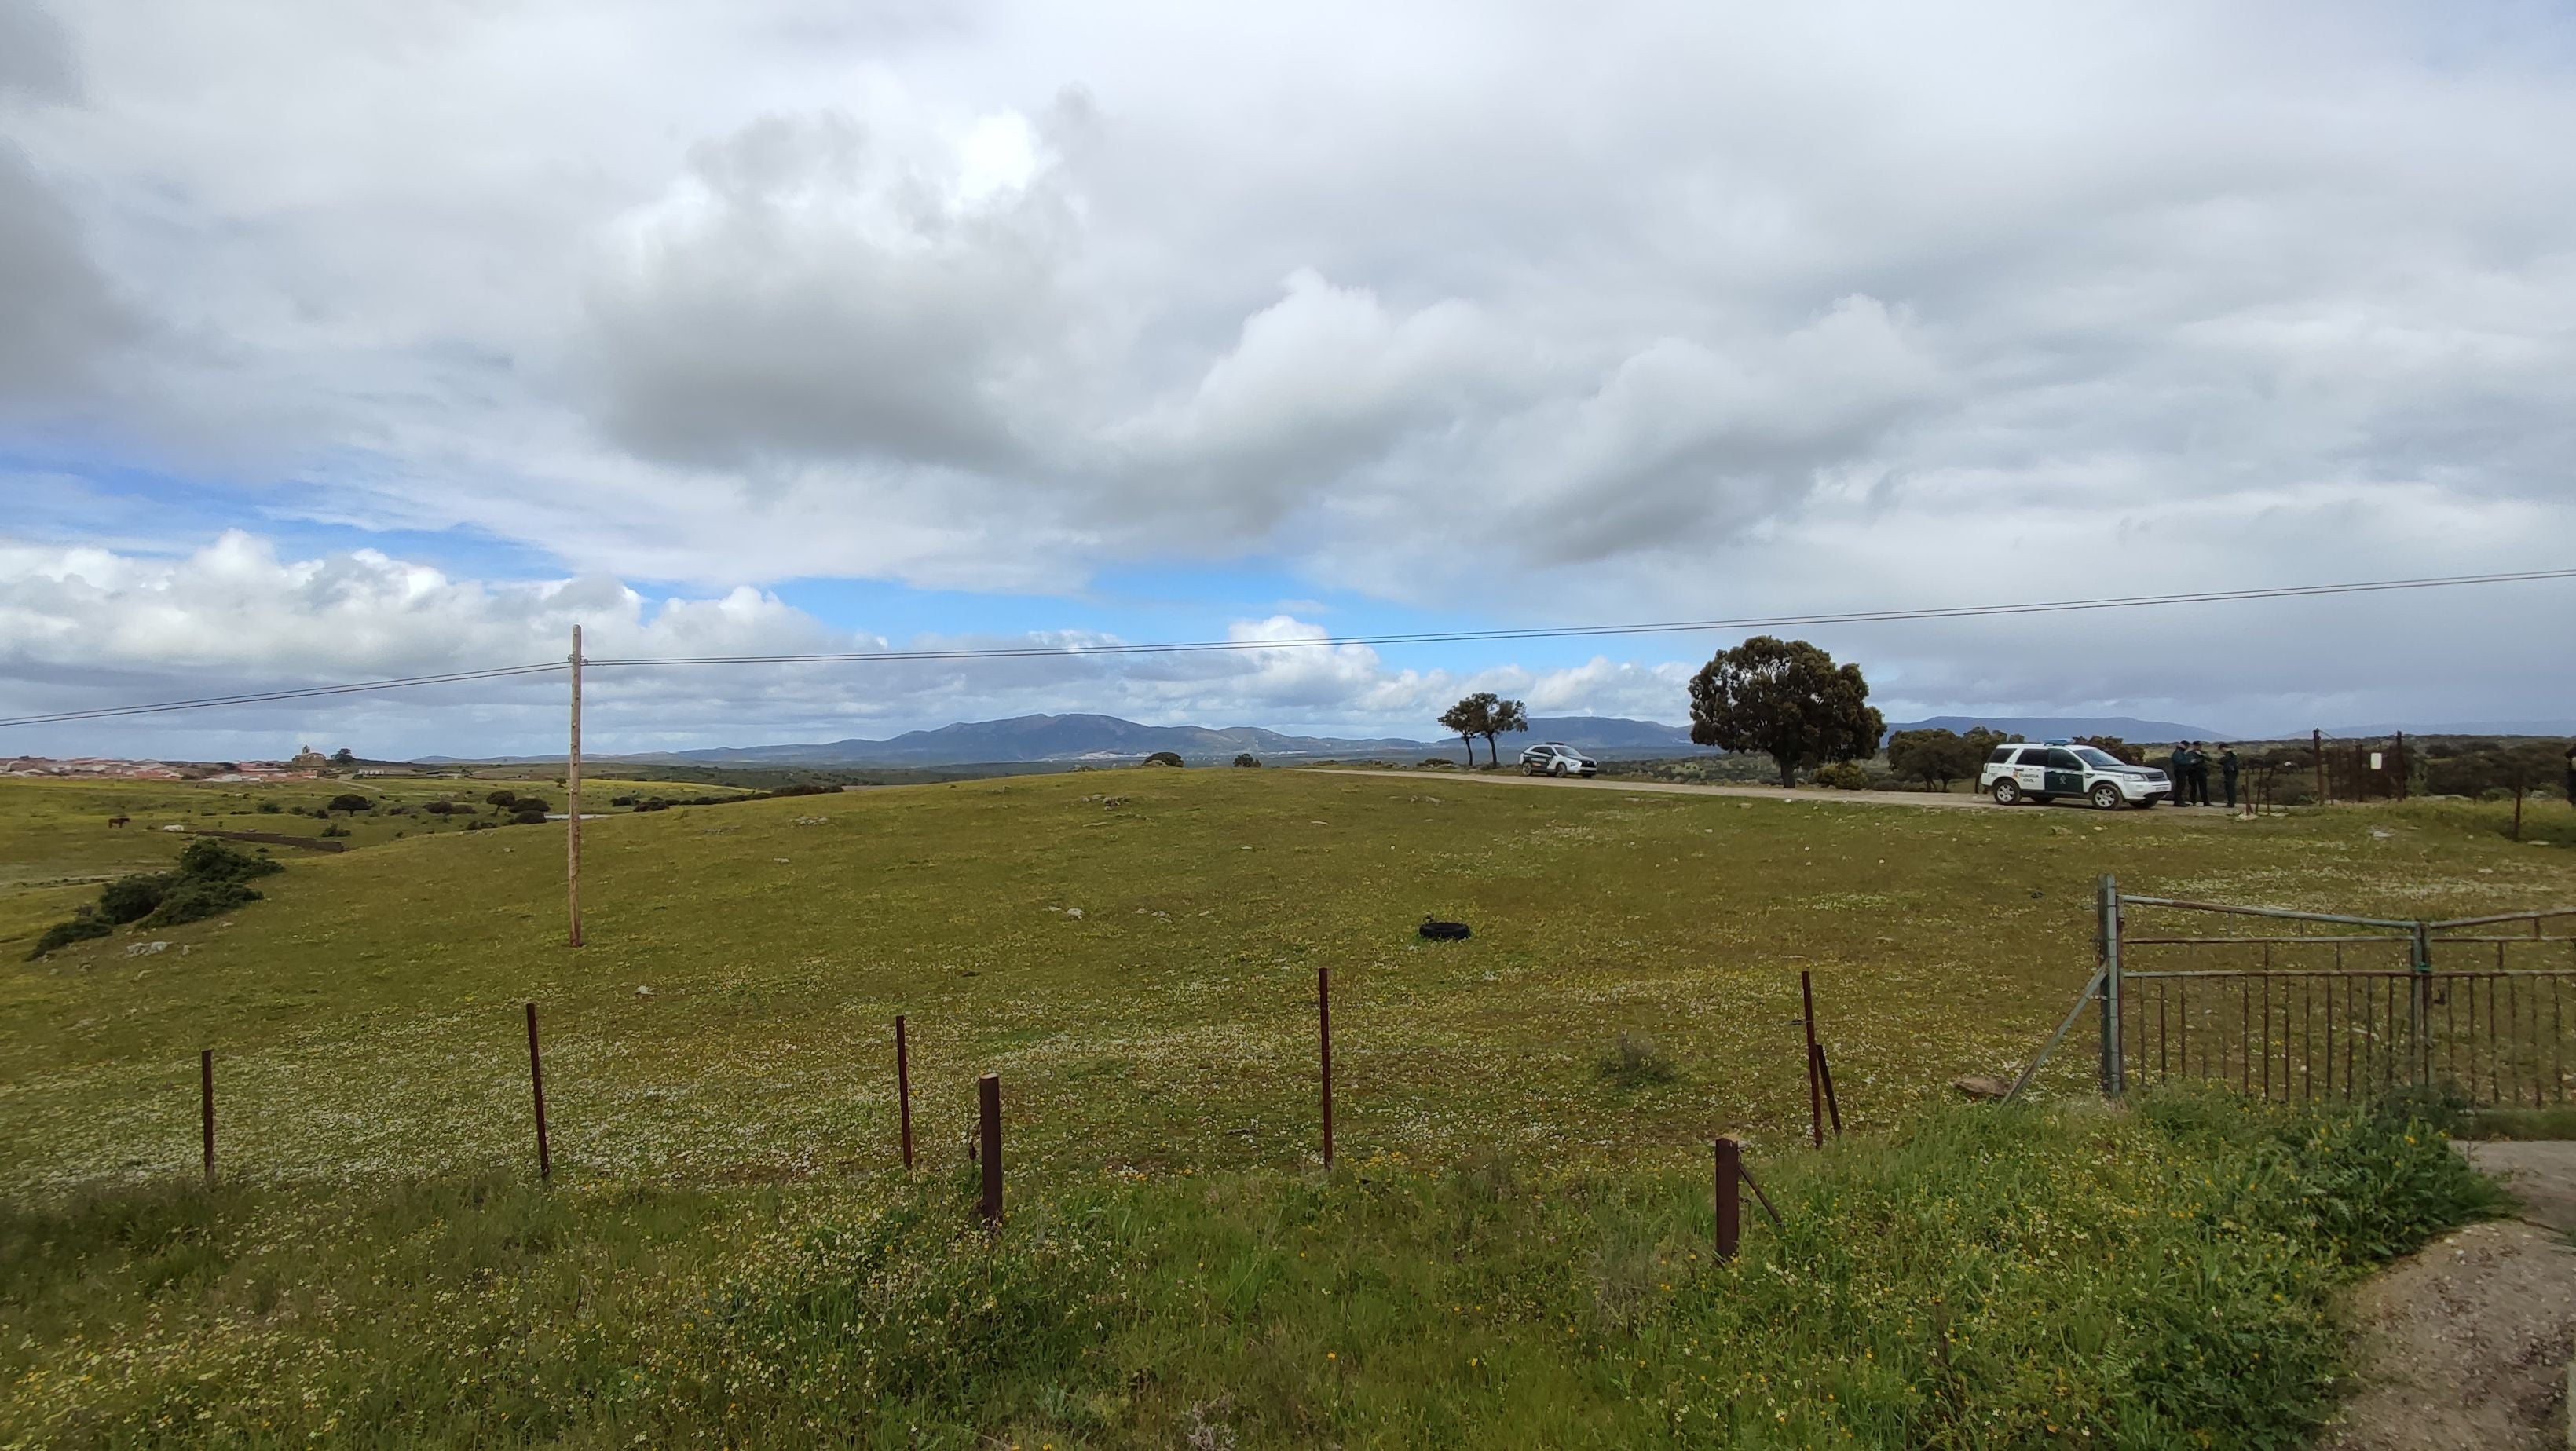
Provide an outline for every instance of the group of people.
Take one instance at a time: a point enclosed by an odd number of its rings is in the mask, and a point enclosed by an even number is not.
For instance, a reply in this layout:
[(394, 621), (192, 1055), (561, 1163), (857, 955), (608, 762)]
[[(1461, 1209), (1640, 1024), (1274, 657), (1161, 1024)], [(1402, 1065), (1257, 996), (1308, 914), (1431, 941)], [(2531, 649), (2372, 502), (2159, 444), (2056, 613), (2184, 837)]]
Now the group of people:
[[(2202, 749), (2202, 743), (2194, 741), (2175, 744), (2168, 760), (2168, 774), (2173, 786), (2173, 803), (2178, 806), (2211, 806), (2210, 779), (2213, 758)], [(2231, 745), (2220, 742), (2215, 762), (2223, 784), (2224, 806), (2232, 810), (2237, 804), (2237, 787), (2241, 764)]]

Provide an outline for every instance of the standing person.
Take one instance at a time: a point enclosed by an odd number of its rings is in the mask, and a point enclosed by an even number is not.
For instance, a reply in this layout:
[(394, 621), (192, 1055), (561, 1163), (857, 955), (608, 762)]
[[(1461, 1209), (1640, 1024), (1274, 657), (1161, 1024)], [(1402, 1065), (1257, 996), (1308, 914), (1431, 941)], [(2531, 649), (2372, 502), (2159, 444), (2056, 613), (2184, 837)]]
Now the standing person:
[(2237, 790), (2241, 763), (2231, 744), (2222, 743), (2220, 747), (2219, 765), (2224, 787), (2225, 806), (2232, 811), (2236, 809), (2238, 802)]
[(2188, 742), (2177, 742), (2168, 757), (2168, 774), (2172, 785), (2173, 803), (2178, 807), (2190, 806), (2189, 773), (2191, 754)]
[(2208, 759), (2199, 742), (2193, 741), (2185, 744), (2185, 759), (2186, 785), (2194, 805), (2207, 807), (2210, 803), (2208, 792)]
[(2571, 743), (2566, 752), (2566, 769), (2564, 785), (2566, 797), (2571, 807), (2576, 807), (2576, 743)]

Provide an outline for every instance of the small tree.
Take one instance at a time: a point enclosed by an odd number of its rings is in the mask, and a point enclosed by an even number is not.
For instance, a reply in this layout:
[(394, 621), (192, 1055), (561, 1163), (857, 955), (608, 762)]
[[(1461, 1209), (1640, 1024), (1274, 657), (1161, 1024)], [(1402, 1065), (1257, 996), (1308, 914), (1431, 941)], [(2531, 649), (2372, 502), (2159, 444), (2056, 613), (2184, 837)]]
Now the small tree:
[(373, 804), (368, 797), (356, 793), (342, 793), (334, 797), (328, 802), (326, 810), (355, 814), (369, 810)]
[(1143, 765), (1179, 768), (1185, 765), (1183, 758), (1176, 753), (1167, 751), (1154, 752), (1146, 758)]
[(2129, 765), (2142, 765), (2145, 761), (2145, 752), (2143, 748), (2126, 742), (2118, 736), (2073, 737), (2073, 743), (2094, 747)]
[(335, 751), (330, 758), (333, 764), (346, 767), (356, 765), (356, 759), (352, 750), (344, 746)]
[(1492, 710), (1499, 698), (1491, 692), (1480, 692), (1462, 699), (1439, 717), (1438, 723), (1447, 730), (1460, 735), (1466, 751), (1468, 765), (1473, 766), (1473, 738), (1486, 734)]
[(1240, 753), (1233, 759), (1232, 766), (1239, 768), (1259, 768), (1262, 764), (1258, 757), (1249, 753)]
[(1966, 740), (1955, 732), (1938, 728), (1896, 732), (1886, 744), (1890, 768), (1901, 779), (1935, 783), (1946, 793), (1952, 781), (1975, 771)]
[(1867, 705), (1867, 682), (1856, 665), (1836, 665), (1828, 653), (1809, 643), (1757, 635), (1732, 650), (1719, 651), (1689, 685), (1693, 742), (1734, 751), (1759, 750), (1773, 756), (1784, 787), (1793, 786), (1798, 769), (1832, 760), (1850, 760), (1874, 754), (1885, 728), (1881, 712)]
[(1486, 738), (1493, 763), (1499, 765), (1499, 756), (1495, 741), (1498, 734), (1510, 732), (1525, 732), (1530, 728), (1524, 702), (1495, 699), (1481, 734)]

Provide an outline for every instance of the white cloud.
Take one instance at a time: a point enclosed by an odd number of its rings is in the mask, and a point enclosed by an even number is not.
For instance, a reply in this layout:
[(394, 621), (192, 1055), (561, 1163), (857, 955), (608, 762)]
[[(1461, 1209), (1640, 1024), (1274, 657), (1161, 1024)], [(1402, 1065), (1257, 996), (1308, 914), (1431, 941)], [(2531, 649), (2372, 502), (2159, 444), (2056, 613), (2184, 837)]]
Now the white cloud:
[[(581, 578), (681, 580), (700, 593), (836, 574), (963, 589), (1067, 592), (1121, 564), (1245, 559), (1354, 594), (1526, 623), (2121, 592), (2549, 562), (2567, 530), (2576, 405), (2576, 61), (2563, 15), (2520, 10), (2472, 29), (2405, 8), (2161, 6), (2106, 13), (2019, 6), (1964, 17), (1891, 7), (1409, 8), (819, 7), (806, 0), (720, 6), (114, 8), (7, 3), (0, 38), (38, 36), (0, 67), (0, 309), (7, 443), (72, 436), (177, 475), (229, 479), (264, 507), (381, 527), (465, 527), (549, 553)], [(2265, 681), (2250, 665), (2171, 670), (2175, 703), (2254, 710), (2270, 688), (2319, 699), (2382, 668), (2399, 633), (2321, 636)], [(1884, 650), (1908, 690), (2117, 691), (1999, 664), (2040, 637), (1998, 624)], [(2423, 662), (2535, 715), (2576, 710), (2565, 686), (2495, 651)], [(2416, 608), (2451, 638), (2487, 638), (2512, 607), (2427, 598)]]
[[(1569, 672), (1504, 668), (1467, 674), (1392, 668), (1367, 646), (1329, 644), (1323, 627), (1286, 615), (1234, 622), (1226, 638), (1251, 648), (1201, 653), (636, 669), (615, 660), (888, 650), (885, 638), (839, 632), (750, 585), (709, 597), (652, 599), (608, 577), (504, 585), (460, 579), (374, 551), (284, 560), (267, 540), (236, 531), (184, 559), (155, 559), (99, 549), (0, 544), (0, 676), (15, 706), (29, 713), (564, 660), (575, 623), (595, 667), (586, 688), (591, 747), (603, 752), (889, 735), (966, 718), (1090, 710), (1161, 724), (1264, 724), (1423, 737), (1447, 702), (1475, 688), (1523, 693), (1542, 711), (1674, 713), (1678, 675), (1595, 661)], [(233, 709), (182, 724), (214, 754), (275, 754), (304, 739), (354, 740), (383, 755), (547, 750), (562, 730), (561, 680), (548, 676)], [(147, 716), (138, 721), (12, 731), (10, 750), (99, 749), (102, 736), (151, 743), (171, 722)], [(1112, 636), (922, 637), (910, 649), (1112, 645)]]

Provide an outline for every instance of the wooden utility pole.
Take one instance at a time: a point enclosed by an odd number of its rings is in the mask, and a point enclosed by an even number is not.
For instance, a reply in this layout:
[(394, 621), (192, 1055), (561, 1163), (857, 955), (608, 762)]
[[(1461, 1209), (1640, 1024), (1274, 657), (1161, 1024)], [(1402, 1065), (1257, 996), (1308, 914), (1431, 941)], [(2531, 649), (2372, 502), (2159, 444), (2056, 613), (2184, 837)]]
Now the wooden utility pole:
[(2319, 804), (2330, 802), (2326, 764), (2323, 752), (2321, 730), (2312, 730), (2312, 757), (2314, 761), (2316, 797)]
[(570, 704), (567, 785), (567, 896), (569, 945), (576, 948), (583, 946), (579, 887), (581, 856), (582, 805), (581, 798), (582, 628), (576, 624), (572, 629), (572, 645), (570, 657)]

